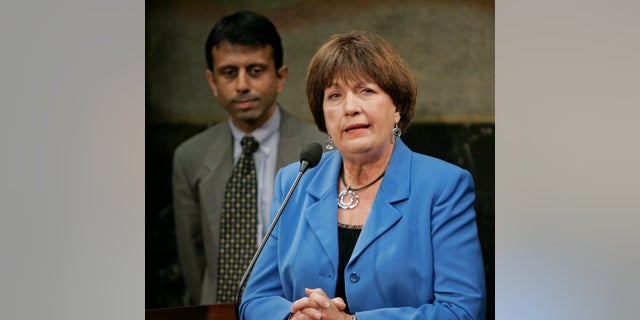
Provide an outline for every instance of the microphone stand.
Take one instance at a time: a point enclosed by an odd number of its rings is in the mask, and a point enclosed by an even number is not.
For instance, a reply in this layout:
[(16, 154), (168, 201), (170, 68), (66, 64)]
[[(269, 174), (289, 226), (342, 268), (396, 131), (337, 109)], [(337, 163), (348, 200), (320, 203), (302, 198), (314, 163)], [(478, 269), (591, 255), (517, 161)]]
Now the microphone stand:
[(243, 292), (243, 288), (259, 256), (278, 221), (291, 196), (303, 174), (310, 166), (308, 161), (301, 161), (300, 169), (293, 183), (275, 216), (268, 230), (262, 240), (250, 263), (242, 277), (235, 296), (235, 316), (236, 320), (240, 320), (240, 310), (241, 296)]

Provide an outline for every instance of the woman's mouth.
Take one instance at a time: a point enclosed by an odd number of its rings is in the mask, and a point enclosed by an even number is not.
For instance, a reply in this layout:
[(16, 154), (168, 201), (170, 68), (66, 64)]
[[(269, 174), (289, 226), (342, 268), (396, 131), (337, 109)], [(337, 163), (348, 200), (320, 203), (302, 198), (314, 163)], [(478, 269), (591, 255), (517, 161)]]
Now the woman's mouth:
[(357, 133), (361, 131), (361, 130), (365, 130), (369, 128), (370, 126), (370, 125), (363, 123), (355, 123), (357, 124), (353, 124), (346, 127), (344, 131), (348, 133)]

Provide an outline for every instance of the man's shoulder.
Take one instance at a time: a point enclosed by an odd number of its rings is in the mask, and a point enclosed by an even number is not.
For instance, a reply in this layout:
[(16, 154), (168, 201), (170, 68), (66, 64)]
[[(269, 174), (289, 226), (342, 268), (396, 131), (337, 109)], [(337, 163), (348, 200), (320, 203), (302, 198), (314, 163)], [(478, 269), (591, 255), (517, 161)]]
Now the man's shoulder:
[(301, 118), (283, 109), (282, 108), (281, 132), (285, 134), (291, 134), (302, 135), (303, 137), (312, 138), (315, 140), (324, 136), (317, 128), (314, 122), (307, 120)]
[[(228, 128), (228, 124), (225, 120), (202, 131), (189, 138), (180, 144), (176, 149), (175, 153), (176, 157), (180, 157), (182, 155), (188, 155), (188, 157), (204, 157), (209, 151), (211, 146), (218, 144), (218, 142), (222, 137), (230, 135), (230, 129)], [(226, 132), (229, 132), (227, 135)]]

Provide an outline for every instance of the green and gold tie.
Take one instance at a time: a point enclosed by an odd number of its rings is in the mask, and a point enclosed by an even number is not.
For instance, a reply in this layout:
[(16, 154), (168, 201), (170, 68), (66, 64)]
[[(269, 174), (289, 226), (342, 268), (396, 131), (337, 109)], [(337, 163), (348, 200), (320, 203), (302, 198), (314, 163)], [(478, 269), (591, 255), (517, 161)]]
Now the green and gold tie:
[(252, 136), (245, 136), (241, 142), (243, 152), (238, 161), (226, 186), (224, 202), (221, 212), (219, 258), (217, 290), (217, 303), (234, 302), (237, 286), (256, 249), (257, 229), (257, 185), (255, 163), (252, 155), (258, 148), (259, 144)]

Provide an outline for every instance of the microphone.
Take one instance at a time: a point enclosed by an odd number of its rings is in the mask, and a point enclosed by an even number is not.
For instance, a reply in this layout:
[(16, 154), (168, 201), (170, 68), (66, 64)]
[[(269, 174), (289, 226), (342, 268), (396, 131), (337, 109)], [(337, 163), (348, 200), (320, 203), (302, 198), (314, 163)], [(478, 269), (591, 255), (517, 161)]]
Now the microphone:
[(278, 210), (270, 226), (267, 231), (241, 279), (235, 297), (235, 316), (236, 320), (240, 320), (240, 306), (243, 289), (254, 266), (259, 256), (278, 221), (301, 177), (306, 170), (315, 167), (319, 162), (321, 158), (323, 149), (319, 143), (311, 142), (300, 153), (300, 169), (294, 181), (281, 205)]
[[(319, 162), (321, 158), (323, 148), (319, 143), (311, 142), (300, 154), (300, 168), (299, 172), (304, 173), (307, 169), (315, 167)], [(294, 185), (298, 183), (296, 181)]]

